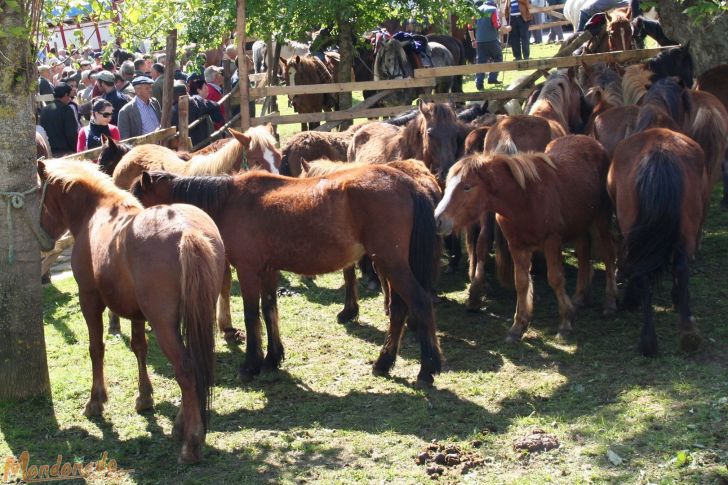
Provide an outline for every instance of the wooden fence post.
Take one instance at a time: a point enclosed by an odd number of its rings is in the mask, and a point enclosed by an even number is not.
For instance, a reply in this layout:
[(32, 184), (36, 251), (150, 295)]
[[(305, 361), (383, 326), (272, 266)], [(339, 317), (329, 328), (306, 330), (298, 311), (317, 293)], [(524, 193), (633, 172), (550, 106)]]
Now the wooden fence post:
[(178, 150), (183, 151), (190, 151), (192, 147), (191, 141), (189, 137), (189, 95), (184, 95), (179, 97), (178, 102), (178, 132), (179, 136), (178, 143)]
[(173, 87), (175, 67), (176, 42), (177, 36), (177, 29), (172, 29), (167, 36), (166, 45), (165, 68), (163, 90), (162, 113), (160, 126), (163, 129), (171, 127), (172, 113), (172, 101), (174, 96)]
[(247, 60), (245, 48), (246, 44), (245, 25), (246, 21), (245, 14), (245, 0), (237, 0), (237, 37), (238, 59), (238, 69), (239, 79), (238, 84), (240, 96), (240, 126), (243, 132), (250, 127), (249, 98), (249, 86)]

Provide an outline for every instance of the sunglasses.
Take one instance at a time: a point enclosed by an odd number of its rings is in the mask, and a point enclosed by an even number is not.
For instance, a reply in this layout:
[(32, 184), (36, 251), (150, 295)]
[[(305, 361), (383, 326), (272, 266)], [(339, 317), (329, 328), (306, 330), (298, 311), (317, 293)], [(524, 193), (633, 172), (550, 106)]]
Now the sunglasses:
[(105, 118), (109, 118), (112, 117), (113, 113), (109, 112), (106, 112), (102, 113), (97, 113), (99, 114)]

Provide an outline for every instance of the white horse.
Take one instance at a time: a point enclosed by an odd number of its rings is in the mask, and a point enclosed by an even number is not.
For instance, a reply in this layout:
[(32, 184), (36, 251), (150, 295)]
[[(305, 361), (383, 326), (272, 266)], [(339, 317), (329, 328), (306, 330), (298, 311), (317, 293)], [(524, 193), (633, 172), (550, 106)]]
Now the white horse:
[[(563, 10), (563, 13), (567, 20), (571, 22), (575, 30), (577, 29), (579, 22), (581, 10), (585, 5), (592, 3), (595, 0), (566, 0)], [(654, 7), (644, 13), (643, 16), (655, 20), (657, 19), (657, 13)], [(618, 4), (617, 0), (614, 2)]]

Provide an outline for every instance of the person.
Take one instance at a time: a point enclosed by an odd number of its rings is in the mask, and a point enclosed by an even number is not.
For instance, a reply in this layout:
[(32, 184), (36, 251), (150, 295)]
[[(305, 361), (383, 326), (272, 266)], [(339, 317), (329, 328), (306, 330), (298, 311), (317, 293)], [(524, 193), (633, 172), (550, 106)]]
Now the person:
[[(533, 17), (532, 25), (537, 26), (545, 23), (545, 13), (541, 12), (536, 13), (532, 13)], [(537, 29), (532, 31), (534, 42), (534, 44), (539, 44), (543, 43), (543, 33), (542, 29)], [(531, 0), (531, 4), (535, 7), (541, 8), (547, 6), (547, 0)]]
[(152, 95), (161, 105), (163, 101), (164, 76), (165, 68), (162, 64), (158, 63), (154, 63), (151, 68), (151, 73), (150, 77), (154, 82), (152, 89)]
[(77, 140), (76, 151), (81, 152), (102, 146), (102, 135), (117, 141), (121, 141), (120, 131), (115, 125), (111, 124), (111, 120), (113, 112), (113, 107), (111, 103), (104, 99), (99, 99), (94, 104), (92, 110), (92, 116), (89, 124), (79, 130)]
[(120, 65), (119, 71), (116, 75), (116, 87), (118, 91), (130, 96), (134, 94), (134, 90), (131, 81), (136, 77), (134, 71), (134, 65), (132, 61), (125, 61)]
[(72, 102), (72, 87), (64, 83), (59, 83), (54, 89), (54, 101), (45, 106), (41, 111), (40, 116), (40, 124), (47, 133), (51, 150), (54, 155), (60, 157), (75, 152), (77, 136), (79, 125), (78, 120), (74, 111), (69, 104)]
[(143, 70), (145, 67), (146, 63), (145, 58), (141, 57), (137, 59), (136, 59), (133, 64), (134, 68), (134, 72), (135, 76), (148, 76), (150, 72), (146, 72)]
[[(478, 64), (485, 64), (491, 62), (502, 62), (503, 58), (499, 35), (499, 30), (501, 26), (500, 18), (496, 4), (493, 0), (488, 0), (484, 3), (481, 1), (476, 2), (476, 7), (480, 15), (478, 19), (472, 19), (475, 26), (475, 33), (469, 32), (473, 46), (476, 50)], [(476, 89), (483, 90), (484, 73), (478, 72), (475, 77)], [(491, 72), (488, 76), (488, 84), (503, 84), (498, 79), (498, 72)]]
[(150, 77), (143, 76), (139, 76), (132, 81), (132, 85), (135, 91), (136, 96), (121, 109), (118, 116), (118, 125), (122, 139), (139, 136), (153, 132), (159, 127), (161, 116), (161, 108), (159, 103), (152, 96), (152, 86), (153, 82)]
[[(557, 25), (550, 28), (548, 39), (548, 43), (551, 44), (563, 41), (563, 29), (561, 25)], [(565, 3), (565, 0), (548, 0), (549, 6), (558, 5)], [(558, 17), (550, 16), (550, 21), (554, 22), (558, 22), (560, 20)]]
[[(211, 101), (218, 102), (222, 99), (223, 95), (222, 90), (222, 86), (224, 82), (224, 77), (222, 68), (215, 66), (208, 66), (204, 72), (204, 79), (206, 83), (208, 92), (206, 98)], [(215, 126), (216, 130), (223, 125), (220, 123), (216, 123)], [(224, 117), (224, 110), (223, 115)]]
[(583, 31), (587, 23), (592, 16), (598, 13), (607, 11), (616, 8), (625, 7), (630, 4), (627, 0), (588, 0), (580, 7), (580, 12), (579, 23), (577, 27), (577, 31)]
[(97, 83), (103, 91), (102, 97), (111, 103), (114, 109), (113, 110), (112, 124), (118, 125), (118, 114), (123, 106), (127, 104), (130, 100), (130, 98), (116, 90), (115, 83), (115, 75), (109, 71), (103, 70), (96, 75), (96, 81)]
[[(213, 123), (223, 123), (224, 121), (220, 105), (213, 101), (208, 100), (197, 94), (189, 95), (189, 103), (188, 120), (189, 124), (206, 115), (209, 115)], [(189, 135), (193, 146), (195, 146), (210, 136), (212, 124), (201, 122), (189, 131)], [(178, 101), (180, 96), (187, 94), (187, 87), (182, 81), (175, 81), (174, 88), (174, 97), (172, 111), (172, 124), (177, 127), (179, 120), (178, 105)]]
[(38, 67), (39, 77), (38, 82), (39, 94), (42, 95), (53, 94), (54, 90), (53, 87), (51, 71), (51, 67), (45, 64)]
[(208, 89), (206, 84), (204, 78), (197, 73), (192, 73), (188, 78), (187, 84), (188, 88), (189, 95), (199, 95), (206, 100), (208, 96)]
[(510, 0), (509, 6), (506, 10), (507, 24), (511, 26), (511, 31), (509, 35), (509, 43), (512, 49), (515, 60), (529, 59), (530, 55), (530, 36), (529, 27), (532, 20), (532, 16), (530, 12), (528, 0)]

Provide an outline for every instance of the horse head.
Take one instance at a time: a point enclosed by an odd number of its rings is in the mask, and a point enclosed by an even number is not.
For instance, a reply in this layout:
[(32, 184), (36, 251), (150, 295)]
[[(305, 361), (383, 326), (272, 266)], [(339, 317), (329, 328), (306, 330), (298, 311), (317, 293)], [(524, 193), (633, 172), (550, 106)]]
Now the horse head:
[(236, 138), (239, 136), (247, 136), (249, 142), (249, 146), (247, 154), (247, 162), (251, 168), (256, 167), (270, 172), (276, 174), (280, 173), (282, 155), (280, 150), (276, 146), (276, 140), (273, 133), (273, 126), (268, 122), (267, 125), (251, 128), (244, 134), (230, 130)]
[(401, 79), (413, 76), (413, 70), (407, 58), (407, 56), (400, 42), (395, 39), (382, 40), (376, 56), (374, 75), (376, 80)]
[(460, 124), (454, 111), (448, 104), (440, 103), (428, 103), (418, 100), (419, 116), (412, 122), (417, 128), (421, 137), (422, 157), (425, 164), (443, 185), (448, 172), (459, 156), (460, 141)]
[(100, 170), (110, 176), (112, 176), (115, 168), (124, 155), (131, 149), (131, 146), (126, 144), (121, 143), (117, 144), (114, 140), (102, 134), (102, 149), (98, 159), (98, 162)]
[(630, 20), (626, 12), (621, 9), (616, 9), (607, 13), (607, 25), (606, 29), (608, 38), (609, 51), (619, 51), (630, 50), (634, 48), (633, 32)]

